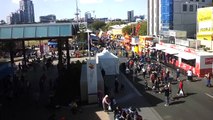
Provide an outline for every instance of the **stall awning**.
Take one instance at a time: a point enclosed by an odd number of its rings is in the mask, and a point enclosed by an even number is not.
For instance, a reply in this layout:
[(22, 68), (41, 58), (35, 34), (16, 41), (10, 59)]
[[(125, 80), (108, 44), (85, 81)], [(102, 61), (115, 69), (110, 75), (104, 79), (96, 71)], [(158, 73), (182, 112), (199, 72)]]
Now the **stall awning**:
[(165, 50), (166, 48), (162, 46), (157, 46), (155, 47), (154, 48), (154, 49), (159, 50)]
[(196, 56), (192, 54), (184, 52), (182, 52), (180, 53), (174, 56), (176, 56), (182, 58), (186, 60), (191, 60), (196, 59)]
[(173, 55), (181, 53), (180, 52), (174, 49), (166, 48), (168, 49), (163, 50), (163, 52)]

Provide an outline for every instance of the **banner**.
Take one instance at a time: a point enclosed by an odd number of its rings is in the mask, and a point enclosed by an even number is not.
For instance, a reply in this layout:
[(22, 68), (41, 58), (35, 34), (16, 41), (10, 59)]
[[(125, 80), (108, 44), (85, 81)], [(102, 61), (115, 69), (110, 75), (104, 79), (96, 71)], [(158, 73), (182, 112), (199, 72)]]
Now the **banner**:
[(97, 94), (97, 68), (96, 61), (94, 60), (87, 60), (87, 76), (88, 90), (88, 95), (92, 95)]

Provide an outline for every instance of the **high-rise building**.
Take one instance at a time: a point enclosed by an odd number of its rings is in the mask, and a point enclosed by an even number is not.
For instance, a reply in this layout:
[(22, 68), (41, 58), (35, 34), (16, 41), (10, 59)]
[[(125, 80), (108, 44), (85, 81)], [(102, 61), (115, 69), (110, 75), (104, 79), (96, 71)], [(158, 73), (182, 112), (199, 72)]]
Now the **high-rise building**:
[(21, 0), (20, 3), (20, 9), (15, 12), (11, 13), (12, 14), (8, 16), (7, 19), (7, 23), (10, 24), (22, 24), (33, 23), (35, 22), (34, 17), (34, 9), (33, 4), (31, 0)]
[(85, 22), (88, 22), (91, 18), (92, 20), (92, 16), (90, 12), (89, 11), (85, 13)]
[(56, 16), (54, 15), (48, 15), (46, 16), (40, 16), (40, 22), (43, 23), (56, 22)]
[(148, 3), (148, 35), (156, 35), (156, 36), (160, 34), (167, 35), (169, 30), (177, 30), (186, 31), (187, 33), (187, 37), (195, 37), (197, 24), (196, 22), (197, 12), (197, 8), (208, 6), (211, 4), (212, 4), (212, 0), (149, 0)]
[(148, 0), (148, 25), (147, 29), (148, 35), (153, 35), (157, 36), (159, 34), (160, 20), (160, 11), (159, 7), (160, 9), (160, 4), (161, 0)]
[(134, 13), (134, 11), (132, 10), (127, 12), (128, 21), (131, 22), (135, 22)]
[(20, 10), (23, 11), (23, 19), (22, 23), (34, 23), (35, 22), (34, 15), (34, 6), (32, 1), (30, 0), (21, 0), (20, 3)]

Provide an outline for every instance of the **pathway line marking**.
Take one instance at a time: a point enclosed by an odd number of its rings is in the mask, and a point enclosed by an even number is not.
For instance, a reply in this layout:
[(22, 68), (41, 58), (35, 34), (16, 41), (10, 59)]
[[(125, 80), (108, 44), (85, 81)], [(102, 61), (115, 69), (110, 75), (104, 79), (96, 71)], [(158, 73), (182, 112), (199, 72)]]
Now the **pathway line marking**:
[(212, 98), (213, 98), (213, 96), (207, 93), (205, 93), (206, 95)]

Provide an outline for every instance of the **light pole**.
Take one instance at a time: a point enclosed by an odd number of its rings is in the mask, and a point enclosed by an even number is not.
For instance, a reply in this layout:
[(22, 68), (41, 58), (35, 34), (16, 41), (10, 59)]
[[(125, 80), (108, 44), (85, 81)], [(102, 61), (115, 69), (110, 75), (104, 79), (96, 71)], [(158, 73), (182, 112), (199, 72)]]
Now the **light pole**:
[(198, 13), (199, 3), (197, 2), (186, 2), (186, 4), (191, 4), (189, 3), (194, 4), (196, 4), (196, 42), (195, 40), (196, 46), (196, 51), (198, 48), (197, 38), (198, 26), (198, 19), (197, 21)]
[(89, 60), (91, 60), (90, 51), (90, 37), (89, 33), (92, 32), (88, 29), (85, 31), (87, 32), (87, 36), (88, 46), (88, 54)]

